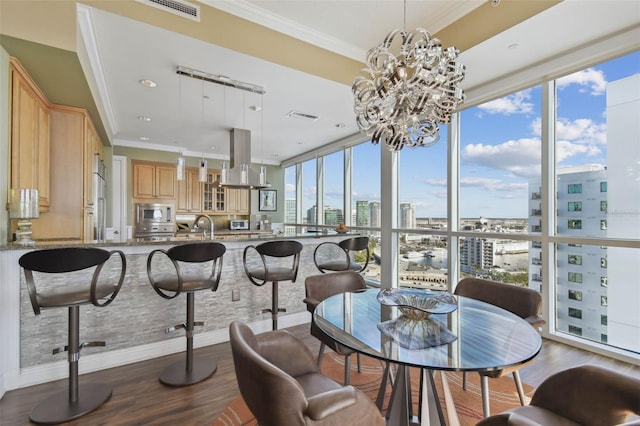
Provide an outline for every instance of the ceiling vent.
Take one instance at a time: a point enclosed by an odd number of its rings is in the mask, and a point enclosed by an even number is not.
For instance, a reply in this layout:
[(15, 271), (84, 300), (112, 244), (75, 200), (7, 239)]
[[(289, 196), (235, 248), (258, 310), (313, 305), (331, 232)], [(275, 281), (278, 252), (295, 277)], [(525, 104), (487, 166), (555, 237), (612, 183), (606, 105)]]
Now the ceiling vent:
[(199, 22), (200, 22), (200, 7), (182, 0), (134, 0), (140, 3), (186, 18)]
[(300, 118), (315, 121), (318, 119), (318, 116), (293, 110), (286, 114), (287, 117), (292, 118)]

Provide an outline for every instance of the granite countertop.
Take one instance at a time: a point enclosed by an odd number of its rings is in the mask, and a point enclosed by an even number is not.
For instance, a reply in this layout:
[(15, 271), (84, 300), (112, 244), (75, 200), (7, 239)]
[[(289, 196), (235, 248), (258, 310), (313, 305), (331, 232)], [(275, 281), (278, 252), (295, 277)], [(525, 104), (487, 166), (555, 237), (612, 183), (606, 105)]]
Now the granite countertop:
[[(101, 242), (97, 241), (83, 242), (79, 240), (59, 240), (36, 241), (35, 246), (24, 246), (8, 243), (0, 246), (0, 251), (9, 250), (23, 250), (65, 247), (71, 246), (82, 247), (108, 247), (141, 246), (166, 245), (167, 243), (180, 244), (202, 241), (212, 241), (210, 240), (202, 240), (198, 238), (186, 238), (183, 236), (174, 236), (154, 240), (138, 239), (134, 238), (124, 242), (118, 241), (107, 241)], [(356, 231), (349, 231), (345, 233), (333, 231), (322, 232), (288, 233), (274, 234), (270, 231), (247, 230), (233, 231), (215, 231), (213, 241), (218, 241), (225, 242), (225, 237), (236, 236), (240, 238), (233, 238), (235, 242), (277, 239), (293, 239), (316, 238), (343, 236), (357, 236), (361, 234)]]

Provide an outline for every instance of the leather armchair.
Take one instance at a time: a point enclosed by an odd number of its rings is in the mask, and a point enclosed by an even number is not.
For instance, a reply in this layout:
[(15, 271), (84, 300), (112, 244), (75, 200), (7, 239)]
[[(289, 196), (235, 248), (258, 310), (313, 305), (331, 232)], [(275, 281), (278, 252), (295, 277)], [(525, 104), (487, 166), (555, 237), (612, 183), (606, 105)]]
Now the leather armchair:
[[(480, 426), (523, 425), (542, 425), (547, 426), (574, 425), (595, 426), (621, 424), (629, 419), (630, 414), (640, 415), (640, 380), (609, 369), (593, 365), (583, 365), (556, 373), (548, 378), (536, 389), (529, 405), (512, 409), (485, 419), (477, 424)], [(634, 420), (627, 425), (640, 425), (640, 420)]]
[[(304, 302), (307, 306), (307, 310), (313, 315), (315, 309), (324, 299), (337, 294), (365, 289), (366, 285), (362, 276), (355, 272), (351, 271), (339, 272), (306, 277), (305, 286), (306, 295)], [(315, 323), (312, 317), (310, 334), (321, 341), (317, 364), (320, 367), (323, 357), (325, 346), (328, 347), (338, 354), (345, 356), (345, 363), (344, 384), (349, 385), (350, 369), (350, 356), (354, 351), (336, 342), (320, 330)], [(358, 371), (360, 371), (360, 359), (358, 353)]]
[(368, 426), (384, 426), (385, 422), (381, 413), (367, 396), (359, 390), (351, 386), (342, 386), (321, 374), (310, 351), (303, 342), (282, 329), (255, 335), (246, 324), (235, 321), (230, 326), (230, 340), (238, 385), (243, 398), (261, 426), (334, 425), (346, 424)]
[[(465, 278), (460, 281), (455, 289), (454, 294), (479, 300), (502, 308), (509, 311), (522, 318), (537, 329), (547, 322), (540, 317), (542, 302), (541, 295), (535, 290), (519, 286), (476, 278)], [(481, 387), (484, 417), (488, 417), (490, 413), (488, 382), (488, 378), (498, 378), (509, 374), (513, 375), (514, 380), (521, 404), (525, 406), (525, 398), (518, 370), (529, 363), (500, 370), (479, 372), (481, 379)], [(463, 377), (463, 388), (466, 389), (466, 372)]]

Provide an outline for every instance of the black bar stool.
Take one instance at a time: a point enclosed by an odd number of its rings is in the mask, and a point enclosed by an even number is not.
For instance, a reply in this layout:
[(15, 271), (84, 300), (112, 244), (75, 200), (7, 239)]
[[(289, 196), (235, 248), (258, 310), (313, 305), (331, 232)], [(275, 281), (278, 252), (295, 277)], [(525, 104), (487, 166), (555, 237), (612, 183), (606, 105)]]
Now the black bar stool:
[[(53, 355), (67, 350), (69, 367), (68, 390), (53, 394), (36, 405), (30, 412), (30, 420), (35, 423), (44, 424), (53, 424), (66, 422), (82, 416), (96, 409), (110, 398), (113, 387), (104, 383), (79, 384), (78, 373), (78, 364), (81, 348), (93, 346), (105, 346), (105, 342), (101, 341), (80, 343), (79, 334), (79, 306), (91, 303), (98, 307), (104, 307), (112, 302), (122, 287), (126, 270), (126, 261), (123, 251), (108, 251), (97, 248), (80, 248), (70, 247), (64, 248), (32, 251), (21, 256), (19, 263), (24, 270), (30, 300), (35, 314), (39, 315), (42, 309), (68, 307), (68, 346), (54, 349)], [(95, 267), (90, 284), (77, 284), (61, 285), (46, 283), (51, 276), (43, 275), (73, 272), (86, 269)], [(99, 278), (102, 268), (115, 252), (121, 259), (121, 272), (117, 284), (103, 282)], [(37, 275), (40, 285), (36, 287), (33, 272), (42, 273)]]
[[(369, 243), (369, 238), (365, 236), (363, 237), (356, 237), (343, 240), (338, 243), (332, 242), (325, 242), (318, 245), (314, 251), (313, 259), (316, 266), (320, 272), (324, 273), (328, 271), (332, 272), (347, 271), (362, 272), (368, 265), (370, 256)], [(366, 250), (366, 258), (364, 264), (357, 263), (354, 259), (354, 253), (362, 250)], [(337, 258), (332, 256), (337, 253)]]
[[(271, 312), (272, 316), (272, 329), (277, 330), (277, 322), (278, 312), (286, 312), (285, 308), (279, 308), (278, 303), (278, 283), (281, 281), (290, 281), (295, 282), (299, 267), (300, 253), (302, 249), (302, 244), (296, 241), (286, 240), (280, 241), (272, 241), (263, 243), (256, 246), (250, 245), (245, 248), (243, 254), (243, 263), (245, 271), (250, 281), (257, 286), (262, 286), (267, 282), (272, 282), (272, 305), (271, 309), (263, 309), (261, 313)], [(250, 250), (254, 250), (259, 254), (261, 263), (258, 267), (254, 267), (247, 262), (247, 255)], [(277, 262), (267, 260), (267, 258), (284, 258), (293, 256), (292, 265), (288, 267), (283, 266)]]
[[(194, 320), (194, 291), (209, 289), (216, 292), (219, 284), (222, 266), (223, 255), (226, 251), (226, 247), (222, 243), (212, 242), (206, 243), (194, 243), (175, 246), (167, 250), (156, 249), (150, 253), (147, 260), (147, 273), (152, 286), (157, 293), (164, 298), (169, 299), (175, 298), (183, 292), (187, 293), (186, 323), (180, 324), (166, 328), (166, 333), (170, 333), (178, 329), (184, 328), (186, 332), (187, 345), (186, 362), (179, 360), (169, 365), (161, 374), (159, 380), (166, 385), (175, 386), (182, 386), (194, 384), (210, 377), (217, 369), (216, 361), (193, 357), (193, 332), (195, 326), (204, 326), (203, 322)], [(156, 254), (163, 254), (167, 256), (175, 269), (175, 274), (165, 274), (159, 279), (153, 277), (161, 274), (152, 272), (152, 260)], [(211, 262), (211, 274), (205, 274), (200, 270), (194, 271), (192, 267), (185, 276), (183, 270), (187, 266), (178, 262), (193, 263)]]

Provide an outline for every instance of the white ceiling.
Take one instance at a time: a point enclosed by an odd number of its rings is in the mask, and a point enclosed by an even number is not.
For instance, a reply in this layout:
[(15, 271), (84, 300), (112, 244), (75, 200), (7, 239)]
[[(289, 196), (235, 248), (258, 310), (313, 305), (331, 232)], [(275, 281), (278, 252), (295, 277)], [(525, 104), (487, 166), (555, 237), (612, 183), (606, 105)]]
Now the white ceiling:
[[(182, 151), (195, 156), (219, 157), (228, 155), (228, 128), (237, 127), (252, 130), (253, 160), (275, 164), (323, 145), (358, 133), (354, 120), (352, 94), (349, 86), (317, 77), (97, 9), (80, 6), (78, 22), (88, 61), (83, 63), (103, 115), (106, 119), (105, 127), (115, 145)], [(640, 1), (566, 0), (517, 26), (462, 53), (460, 60), (468, 68), (463, 88), (471, 90), (537, 63), (640, 22)], [(294, 1), (223, 1), (203, 0), (201, 7), (213, 6), (352, 58), (363, 60), (367, 49), (381, 42), (388, 31), (402, 26), (403, 5), (401, 0), (371, 1), (300, 0)], [(434, 33), (476, 8), (482, 1), (427, 0), (407, 2), (407, 28), (423, 27)], [(262, 86), (267, 90), (264, 96), (176, 75), (178, 65)], [(285, 117), (292, 110), (319, 116), (317, 121)], [(150, 89), (137, 83), (144, 77), (158, 82), (158, 88)], [(249, 107), (261, 105), (264, 111), (257, 112)], [(139, 116), (151, 117), (151, 122), (139, 120)], [(139, 137), (148, 137), (149, 141), (141, 142)]]

